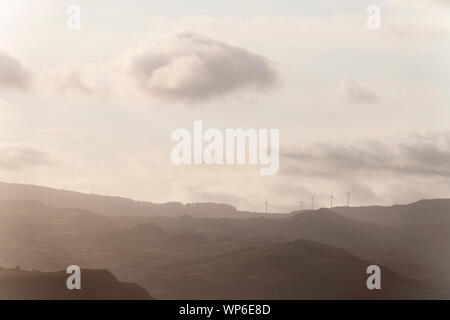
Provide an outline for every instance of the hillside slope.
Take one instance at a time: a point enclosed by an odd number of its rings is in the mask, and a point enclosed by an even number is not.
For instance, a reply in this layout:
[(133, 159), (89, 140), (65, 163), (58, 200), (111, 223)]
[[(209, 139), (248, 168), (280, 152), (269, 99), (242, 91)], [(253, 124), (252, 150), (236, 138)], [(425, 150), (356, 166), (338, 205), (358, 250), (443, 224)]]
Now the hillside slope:
[(381, 225), (390, 226), (411, 226), (424, 224), (428, 225), (433, 224), (450, 224), (450, 199), (433, 199), (429, 200), (422, 200), (406, 205), (397, 205), (385, 207), (379, 206), (347, 207), (339, 207), (332, 209), (349, 218), (361, 221), (376, 223)]
[(67, 290), (66, 281), (69, 275), (64, 272), (50, 272), (46, 273), (37, 271), (23, 271), (15, 269), (0, 269), (0, 299), (10, 299), (15, 300), (19, 299), (46, 300), (77, 300), (81, 299), (96, 300), (103, 300), (118, 299), (122, 300), (137, 299), (153, 299), (144, 288), (132, 283), (124, 283), (117, 281), (111, 273), (105, 270), (90, 270), (84, 269), (81, 273), (81, 290)]
[(248, 212), (241, 212), (231, 205), (216, 203), (192, 203), (184, 205), (178, 202), (161, 203), (161, 204), (143, 201), (135, 201), (127, 198), (92, 194), (88, 194), (39, 186), (32, 185), (8, 183), (0, 182), (0, 201), (17, 200), (29, 200), (36, 201), (51, 207), (60, 208), (79, 208), (91, 211), (102, 215), (113, 216), (125, 215), (130, 216), (168, 216), (175, 217), (185, 215), (189, 215), (197, 217), (224, 217), (241, 218), (258, 216), (263, 214), (250, 213)]
[(147, 286), (155, 289), (155, 294), (158, 298), (179, 299), (384, 299), (395, 298), (404, 299), (420, 297), (425, 294), (424, 288), (414, 282), (401, 277), (396, 273), (389, 269), (382, 267), (382, 290), (368, 290), (366, 286), (366, 268), (373, 263), (361, 259), (343, 250), (306, 240), (295, 241), (267, 246), (251, 247), (230, 253), (193, 261), (182, 265), (178, 264), (150, 271), (143, 283)]

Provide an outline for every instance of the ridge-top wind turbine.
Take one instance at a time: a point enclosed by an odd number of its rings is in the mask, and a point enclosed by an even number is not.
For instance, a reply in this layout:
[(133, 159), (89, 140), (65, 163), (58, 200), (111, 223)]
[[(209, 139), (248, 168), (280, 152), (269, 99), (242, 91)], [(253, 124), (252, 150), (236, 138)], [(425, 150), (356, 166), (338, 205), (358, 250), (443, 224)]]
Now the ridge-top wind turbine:
[(265, 203), (265, 215), (267, 218), (268, 214), (268, 201), (267, 200), (263, 203)]
[(350, 205), (350, 202), (351, 192), (346, 192), (347, 198), (347, 207), (351, 206)]

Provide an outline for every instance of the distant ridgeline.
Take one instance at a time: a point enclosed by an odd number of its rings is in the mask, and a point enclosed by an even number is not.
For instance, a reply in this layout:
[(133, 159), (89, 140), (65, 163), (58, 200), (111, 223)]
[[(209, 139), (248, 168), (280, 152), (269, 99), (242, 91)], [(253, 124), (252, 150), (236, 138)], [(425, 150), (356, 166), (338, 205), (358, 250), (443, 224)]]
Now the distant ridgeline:
[(40, 202), (48, 206), (59, 208), (82, 208), (98, 214), (113, 216), (123, 215), (132, 216), (178, 216), (189, 215), (197, 217), (231, 217), (235, 218), (242, 217), (250, 217), (255, 216), (255, 213), (245, 212), (238, 211), (235, 207), (227, 204), (213, 203), (193, 203), (184, 205), (178, 202), (156, 203), (141, 201), (136, 201), (121, 197), (107, 196), (91, 194), (87, 194), (71, 191), (54, 189), (45, 187), (30, 185), (6, 183), (0, 182), (0, 201), (5, 200), (30, 200)]

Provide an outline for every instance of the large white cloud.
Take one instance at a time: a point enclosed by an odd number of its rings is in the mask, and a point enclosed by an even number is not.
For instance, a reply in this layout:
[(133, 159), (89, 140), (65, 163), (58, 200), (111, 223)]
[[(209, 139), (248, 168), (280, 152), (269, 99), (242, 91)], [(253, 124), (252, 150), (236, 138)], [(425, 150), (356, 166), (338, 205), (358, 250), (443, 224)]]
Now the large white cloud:
[(251, 89), (256, 90), (264, 90), (274, 87), (278, 82), (278, 75), (274, 64), (264, 57), (242, 48), (211, 39), (193, 32), (180, 31), (171, 34), (160, 41), (140, 52), (132, 55), (129, 61), (132, 75), (140, 88), (148, 96), (173, 100), (190, 101), (199, 101), (241, 90)]
[(4, 52), (0, 52), (0, 90), (9, 89), (25, 89), (29, 86), (30, 77), (29, 73), (16, 58)]

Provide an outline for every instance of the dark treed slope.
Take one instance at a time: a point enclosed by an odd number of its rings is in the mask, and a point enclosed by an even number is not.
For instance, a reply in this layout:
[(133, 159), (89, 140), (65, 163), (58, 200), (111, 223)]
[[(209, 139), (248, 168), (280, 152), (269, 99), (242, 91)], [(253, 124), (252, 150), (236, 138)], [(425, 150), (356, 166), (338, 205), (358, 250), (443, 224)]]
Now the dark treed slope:
[(82, 270), (81, 275), (81, 290), (69, 290), (66, 285), (66, 281), (69, 276), (66, 272), (52, 272), (46, 273), (38, 271), (25, 271), (14, 269), (0, 269), (0, 299), (11, 299), (15, 300), (22, 299), (45, 300), (49, 299), (54, 300), (75, 300), (79, 299), (98, 300), (113, 300), (118, 299), (125, 300), (136, 299), (147, 300), (152, 298), (144, 288), (132, 283), (124, 283), (117, 281), (111, 273), (105, 270)]

